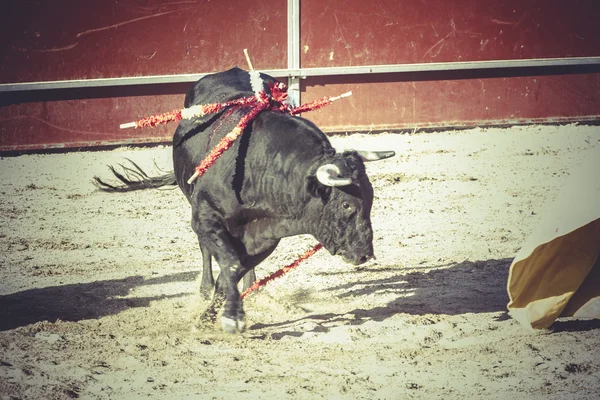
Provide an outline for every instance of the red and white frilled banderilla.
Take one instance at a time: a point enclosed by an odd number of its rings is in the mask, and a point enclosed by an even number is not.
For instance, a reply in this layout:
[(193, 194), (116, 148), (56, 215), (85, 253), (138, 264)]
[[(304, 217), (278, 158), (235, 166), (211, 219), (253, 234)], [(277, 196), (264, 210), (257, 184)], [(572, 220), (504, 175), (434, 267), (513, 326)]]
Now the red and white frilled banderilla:
[[(322, 108), (337, 100), (350, 96), (353, 92), (348, 92), (341, 95), (315, 100), (296, 107), (291, 107), (287, 101), (288, 97), (286, 85), (280, 82), (269, 85), (270, 94), (263, 89), (263, 82), (258, 71), (251, 70), (250, 74), (252, 87), (256, 95), (232, 100), (226, 102), (191, 106), (187, 108), (147, 117), (129, 123), (121, 124), (119, 128), (134, 128), (153, 127), (160, 124), (203, 116), (221, 111), (227, 108), (234, 108), (251, 107), (250, 111), (242, 117), (236, 126), (226, 135), (221, 140), (195, 169), (195, 173), (188, 179), (187, 183), (191, 184), (208, 170), (224, 152), (228, 150), (244, 131), (250, 122), (261, 112), (267, 110), (274, 111), (296, 115)], [(284, 267), (272, 274), (256, 282), (240, 295), (242, 299), (260, 287), (294, 269), (302, 262), (314, 254), (323, 247), (320, 242), (306, 252), (291, 264)]]
[(270, 94), (262, 89), (262, 80), (259, 76), (260, 84), (255, 84), (255, 77), (260, 75), (257, 71), (251, 71), (251, 81), (253, 81), (253, 87), (261, 87), (255, 91), (255, 95), (226, 102), (202, 105), (197, 105), (187, 108), (147, 117), (129, 123), (121, 124), (120, 128), (135, 128), (152, 127), (174, 121), (199, 117), (209, 114), (218, 112), (226, 108), (252, 107), (248, 114), (241, 118), (237, 125), (221, 140), (195, 169), (195, 173), (188, 179), (187, 183), (191, 184), (208, 170), (224, 152), (230, 148), (239, 137), (250, 122), (261, 112), (265, 110), (282, 112), (295, 115), (319, 109), (328, 105), (335, 101), (352, 95), (351, 91), (338, 96), (327, 97), (309, 102), (297, 107), (291, 107), (287, 102), (288, 95), (286, 85), (280, 82), (270, 86)]

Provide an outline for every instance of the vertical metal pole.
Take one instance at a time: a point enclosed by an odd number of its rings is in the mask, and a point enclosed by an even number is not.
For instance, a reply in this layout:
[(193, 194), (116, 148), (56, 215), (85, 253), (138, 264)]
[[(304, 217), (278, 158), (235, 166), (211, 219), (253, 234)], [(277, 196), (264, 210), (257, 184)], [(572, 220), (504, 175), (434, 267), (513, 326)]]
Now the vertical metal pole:
[[(287, 51), (288, 55), (288, 69), (293, 70), (300, 70), (300, 0), (288, 0), (288, 17), (287, 21), (288, 43)], [(288, 92), (290, 103), (294, 106), (300, 105), (300, 76), (288, 76)]]

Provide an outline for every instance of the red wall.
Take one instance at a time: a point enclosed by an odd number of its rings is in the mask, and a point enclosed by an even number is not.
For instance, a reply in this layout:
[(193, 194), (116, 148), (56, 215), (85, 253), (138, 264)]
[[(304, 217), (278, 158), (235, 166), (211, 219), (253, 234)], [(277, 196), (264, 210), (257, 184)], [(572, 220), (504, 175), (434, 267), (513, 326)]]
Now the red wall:
[(29, 1), (10, 1), (12, 8), (0, 16), (3, 38), (0, 44), (0, 52), (3, 56), (0, 83), (105, 78), (117, 77), (216, 72), (235, 65), (246, 66), (242, 48), (248, 48), (257, 67), (273, 69), (287, 67), (287, 10), (285, 1), (270, 0), (218, 1), (197, 1), (121, 0), (117, 1), (95, 0), (57, 0)]
[[(210, 1), (174, 1), (139, 0), (99, 1), (50, 0), (11, 2), (0, 18), (0, 83), (214, 72), (246, 64), (242, 49), (248, 48), (256, 69), (282, 69), (287, 67), (287, 2), (282, 0)], [(593, 0), (503, 0), (493, 1), (461, 0), (327, 0), (301, 0), (301, 64), (302, 68), (412, 63), (593, 56), (600, 56), (600, 2)], [(301, 80), (303, 102), (352, 90), (354, 95), (322, 110), (305, 115), (327, 131), (344, 131), (584, 120), (596, 120), (600, 115), (600, 68), (590, 67), (573, 70), (500, 70), (469, 73), (389, 74), (362, 76), (316, 77)], [(143, 130), (120, 130), (117, 125), (141, 117), (181, 107), (188, 83), (139, 87), (61, 90), (0, 94), (0, 150), (72, 147), (117, 143), (168, 141), (175, 128), (174, 124)]]
[[(287, 3), (274, 0), (216, 1), (187, 1), (127, 0), (111, 1), (48, 0), (11, 2), (8, 12), (0, 15), (0, 32), (4, 39), (0, 43), (0, 83), (26, 82), (216, 72), (237, 65), (247, 66), (242, 49), (248, 48), (256, 68), (278, 69), (287, 67)], [(82, 147), (118, 143), (137, 143), (169, 141), (175, 127), (173, 124), (144, 130), (119, 130), (119, 124), (152, 114), (169, 111), (183, 107), (184, 94), (190, 84), (96, 89), (83, 89), (0, 95), (0, 150), (16, 150), (63, 147)]]
[[(400, 1), (390, 0), (364, 1), (331, 0), (325, 3), (317, 1), (302, 1), (302, 8), (302, 66), (306, 68), (421, 63), (600, 56), (600, 1), (534, 0), (425, 0)], [(374, 76), (361, 78), (312, 78), (304, 81), (303, 100), (309, 100), (352, 90), (354, 95), (344, 103), (339, 103), (309, 115), (317, 124), (329, 130), (374, 130), (423, 127), (463, 126), (599, 119), (600, 108), (600, 69), (589, 68), (595, 73), (567, 75), (560, 69), (547, 71), (525, 70), (516, 73), (535, 76), (511, 77), (512, 71), (489, 71), (482, 73), (464, 73)]]
[(325, 3), (312, 0), (302, 2), (302, 46), (306, 46), (302, 55), (302, 66), (307, 68), (333, 66), (493, 60), (593, 56), (600, 56), (598, 19), (600, 15), (600, 3), (593, 0), (497, 0), (493, 1), (477, 0), (380, 0), (370, 1), (330, 0)]

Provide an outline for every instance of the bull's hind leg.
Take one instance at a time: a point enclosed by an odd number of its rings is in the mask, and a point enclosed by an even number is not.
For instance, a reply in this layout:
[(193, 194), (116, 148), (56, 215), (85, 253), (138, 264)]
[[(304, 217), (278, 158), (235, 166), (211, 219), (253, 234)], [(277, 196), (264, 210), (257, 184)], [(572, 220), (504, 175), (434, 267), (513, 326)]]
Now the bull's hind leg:
[(212, 265), (212, 256), (207, 247), (202, 245), (200, 242), (200, 247), (202, 255), (202, 268), (201, 281), (199, 287), (199, 291), (201, 296), (206, 300), (210, 299), (213, 293), (215, 285), (215, 281), (213, 276)]
[[(207, 202), (203, 202), (193, 211), (192, 220), (192, 226), (199, 238), (203, 252), (212, 255), (219, 264), (221, 271), (217, 281), (213, 304), (225, 303), (222, 318), (223, 327), (227, 332), (234, 333), (245, 329), (244, 312), (237, 284), (239, 279), (236, 271), (242, 266), (237, 251), (233, 243), (233, 238), (229, 233), (219, 213), (212, 209)], [(201, 316), (201, 320), (215, 321), (218, 308), (211, 305), (207, 311)]]
[(247, 271), (243, 277), (243, 291), (251, 287), (256, 280), (255, 267), (264, 261), (274, 251), (280, 241), (275, 239), (270, 239), (263, 242), (263, 247), (261, 247), (266, 249), (255, 255), (246, 255), (242, 257), (242, 264)]
[(243, 287), (242, 285), (243, 291), (244, 291), (251, 287), (252, 285), (256, 280), (256, 275), (253, 267), (244, 275), (243, 280)]

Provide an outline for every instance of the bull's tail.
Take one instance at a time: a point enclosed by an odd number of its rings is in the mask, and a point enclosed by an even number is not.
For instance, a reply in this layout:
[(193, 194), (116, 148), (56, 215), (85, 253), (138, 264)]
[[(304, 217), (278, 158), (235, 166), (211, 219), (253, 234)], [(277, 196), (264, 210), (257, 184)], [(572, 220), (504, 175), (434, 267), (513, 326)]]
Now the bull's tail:
[(119, 172), (112, 166), (108, 166), (112, 172), (122, 183), (114, 184), (110, 184), (103, 181), (99, 177), (94, 177), (93, 183), (101, 190), (107, 192), (124, 192), (154, 188), (177, 184), (174, 172), (172, 171), (162, 175), (154, 177), (149, 176), (135, 163), (131, 160), (127, 159), (132, 166), (132, 167), (119, 164), (124, 173)]

